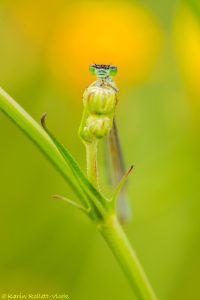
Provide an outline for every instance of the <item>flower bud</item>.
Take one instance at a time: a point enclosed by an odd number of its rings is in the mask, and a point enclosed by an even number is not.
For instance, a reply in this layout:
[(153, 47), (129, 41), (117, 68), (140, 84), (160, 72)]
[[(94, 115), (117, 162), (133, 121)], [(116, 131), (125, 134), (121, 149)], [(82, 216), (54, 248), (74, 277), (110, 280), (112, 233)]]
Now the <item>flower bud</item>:
[(91, 116), (87, 118), (85, 129), (89, 130), (89, 132), (93, 134), (93, 136), (99, 139), (103, 138), (111, 129), (112, 127), (112, 123), (111, 119), (107, 117)]
[(92, 132), (91, 132), (89, 127), (88, 126), (84, 126), (82, 130), (79, 131), (80, 136), (85, 142), (90, 143), (94, 140), (94, 136)]
[(86, 106), (87, 104), (88, 111), (92, 114), (108, 114), (113, 113), (117, 102), (116, 92), (110, 87), (105, 87), (91, 86), (86, 89), (83, 96), (84, 105)]

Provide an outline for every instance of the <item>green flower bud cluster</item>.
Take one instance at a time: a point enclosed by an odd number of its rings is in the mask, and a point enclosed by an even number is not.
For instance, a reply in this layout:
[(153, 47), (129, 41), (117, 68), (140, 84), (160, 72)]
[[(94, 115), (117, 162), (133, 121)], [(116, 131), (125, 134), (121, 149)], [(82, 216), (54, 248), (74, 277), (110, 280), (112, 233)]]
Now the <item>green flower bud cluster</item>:
[(104, 137), (104, 136), (108, 134), (112, 127), (114, 114), (117, 101), (116, 93), (110, 86), (103, 87), (92, 85), (87, 88), (84, 93), (83, 96), (84, 112), (81, 125), (79, 132), (81, 137), (85, 142), (90, 143), (96, 139), (100, 139)]

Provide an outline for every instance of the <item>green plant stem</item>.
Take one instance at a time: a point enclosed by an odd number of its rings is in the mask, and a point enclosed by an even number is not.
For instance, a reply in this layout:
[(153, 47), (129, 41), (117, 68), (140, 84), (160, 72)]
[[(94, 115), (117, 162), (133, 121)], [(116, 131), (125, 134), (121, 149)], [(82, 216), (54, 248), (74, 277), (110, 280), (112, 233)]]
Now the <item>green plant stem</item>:
[(57, 169), (68, 183), (79, 198), (79, 199), (83, 198), (81, 192), (77, 184), (69, 177), (68, 172), (68, 168), (64, 160), (55, 146), (52, 142), (48, 135), (43, 129), (24, 109), (13, 99), (0, 87), (0, 109), (31, 139), (40, 149)]
[[(110, 216), (110, 211), (106, 211), (105, 207), (106, 216), (101, 219), (101, 223), (98, 222), (98, 228), (115, 256), (130, 283), (139, 300), (157, 300), (150, 285), (134, 252), (125, 234), (115, 216)], [(62, 175), (70, 185), (79, 198), (80, 200), (83, 196), (77, 183), (70, 178), (68, 174), (68, 168), (64, 159), (48, 135), (38, 123), (16, 102), (3, 90), (0, 87), (0, 109), (37, 145)], [(88, 176), (91, 182), (98, 187), (97, 160), (97, 143), (91, 145), (87, 148), (87, 168)]]
[(87, 174), (88, 178), (93, 185), (98, 189), (99, 189), (98, 177), (97, 160), (97, 148), (98, 140), (97, 142), (96, 140), (91, 143), (86, 144), (86, 156)]
[(121, 267), (131, 286), (136, 295), (138, 300), (157, 300), (157, 299), (151, 286), (134, 251), (133, 250), (127, 237), (116, 217), (112, 216), (105, 222), (99, 226), (99, 230), (109, 246)]

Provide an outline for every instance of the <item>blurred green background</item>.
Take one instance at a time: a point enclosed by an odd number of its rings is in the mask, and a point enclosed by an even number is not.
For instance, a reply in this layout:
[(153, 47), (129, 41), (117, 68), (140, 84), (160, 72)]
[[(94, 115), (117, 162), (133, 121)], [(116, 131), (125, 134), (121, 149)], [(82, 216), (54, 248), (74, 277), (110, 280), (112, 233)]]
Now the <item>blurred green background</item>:
[[(173, 0), (109, 1), (45, 1), (0, 0), (0, 85), (16, 99), (38, 122), (42, 113), (48, 111), (49, 125), (85, 168), (84, 148), (77, 135), (82, 112), (82, 95), (84, 88), (95, 79), (88, 72), (89, 63), (114, 63), (120, 68), (116, 80), (120, 90), (117, 119), (122, 145), (127, 166), (134, 164), (135, 170), (129, 181), (129, 197), (133, 212), (132, 222), (124, 227), (160, 300), (173, 300), (200, 299), (200, 227), (199, 180), (200, 160), (199, 156), (200, 102), (200, 5), (198, 0), (178, 1)], [(56, 193), (72, 197), (72, 193), (63, 180), (37, 149), (4, 115), (0, 115), (0, 293), (52, 293), (67, 293), (73, 300), (99, 299), (135, 299), (120, 269), (107, 246), (86, 217), (61, 201), (57, 201), (49, 196)]]

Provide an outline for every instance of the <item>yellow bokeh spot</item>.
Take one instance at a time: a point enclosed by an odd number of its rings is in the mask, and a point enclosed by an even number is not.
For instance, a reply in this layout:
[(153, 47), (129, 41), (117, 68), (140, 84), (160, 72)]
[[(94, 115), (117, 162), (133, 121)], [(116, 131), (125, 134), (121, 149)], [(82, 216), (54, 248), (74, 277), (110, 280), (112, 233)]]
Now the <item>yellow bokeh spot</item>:
[(12, 1), (7, 3), (8, 9), (11, 19), (15, 26), (18, 31), (23, 34), (23, 36), (35, 46), (44, 47), (48, 44), (50, 37), (51, 39), (53, 29), (61, 13), (61, 10), (63, 6), (64, 0), (51, 1), (45, 0), (19, 0), (17, 1)]
[(151, 14), (143, 8), (139, 6), (128, 4), (115, 2), (114, 5), (107, 3), (84, 2), (84, 6), (72, 7), (66, 13), (60, 23), (55, 30), (55, 34), (49, 49), (48, 58), (48, 62), (49, 68), (55, 79), (64, 86), (69, 85), (73, 87), (83, 88), (95, 78), (88, 73), (88, 67), (90, 63), (111, 64), (118, 66), (120, 74), (116, 77), (116, 81), (120, 83), (120, 86), (138, 83), (146, 77), (151, 69), (159, 50), (160, 46), (161, 34), (158, 26)]
[(186, 83), (189, 89), (198, 100), (200, 93), (200, 20), (198, 20), (195, 14), (186, 6), (182, 6), (178, 11), (176, 15), (175, 22), (174, 38), (174, 42), (176, 47), (177, 57)]

